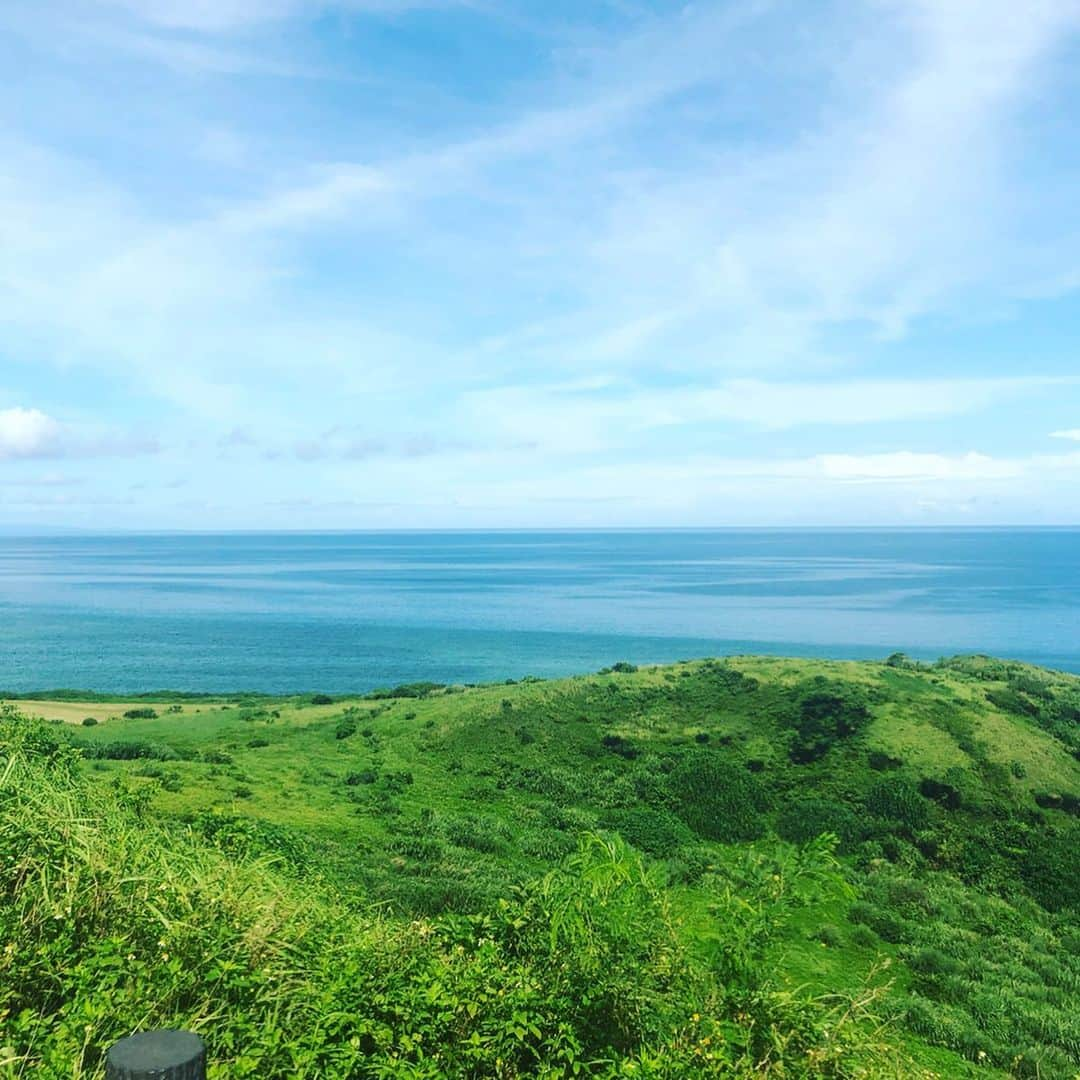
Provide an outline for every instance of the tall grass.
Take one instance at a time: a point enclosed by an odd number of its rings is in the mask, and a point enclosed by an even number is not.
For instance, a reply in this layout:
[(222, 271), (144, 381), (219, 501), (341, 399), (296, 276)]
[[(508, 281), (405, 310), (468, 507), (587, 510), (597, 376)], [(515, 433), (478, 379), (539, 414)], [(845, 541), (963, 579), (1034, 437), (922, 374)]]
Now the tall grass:
[[(133, 1030), (175, 1025), (199, 1031), (208, 1041), (214, 1078), (406, 1078), (698, 1076), (848, 1077), (917, 1075), (873, 1017), (881, 988), (817, 1000), (772, 990), (762, 971), (749, 966), (739, 979), (724, 981), (688, 948), (660, 878), (618, 837), (587, 836), (559, 867), (483, 913), (412, 921), (390, 918), (358, 894), (283, 870), (272, 856), (232, 858), (191, 828), (171, 828), (147, 815), (144, 798), (122, 787), (85, 783), (76, 754), (48, 728), (4, 708), (0, 713), (0, 1075), (12, 1078), (100, 1077), (105, 1048)], [(726, 906), (719, 904), (714, 931), (722, 939)], [(762, 897), (747, 895), (746, 903), (759, 911)]]

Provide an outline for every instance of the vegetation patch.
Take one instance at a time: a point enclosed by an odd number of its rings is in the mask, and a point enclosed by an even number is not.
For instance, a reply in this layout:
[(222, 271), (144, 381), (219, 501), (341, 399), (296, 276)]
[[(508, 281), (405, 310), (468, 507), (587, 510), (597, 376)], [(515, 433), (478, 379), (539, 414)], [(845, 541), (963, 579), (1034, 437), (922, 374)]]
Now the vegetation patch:
[(195, 1026), (209, 1041), (215, 1077), (362, 1080), (509, 1077), (965, 1077), (1009, 1075), (1073, 1080), (1080, 1065), (1080, 897), (1077, 892), (1080, 679), (989, 658), (972, 657), (927, 665), (737, 658), (566, 679), (451, 688), (416, 683), (372, 696), (338, 696), (313, 709), (313, 696), (110, 700), (94, 694), (48, 705), (49, 724), (4, 711), (0, 721), (0, 1051), (12, 1076), (101, 1078), (104, 1047), (137, 1026)]

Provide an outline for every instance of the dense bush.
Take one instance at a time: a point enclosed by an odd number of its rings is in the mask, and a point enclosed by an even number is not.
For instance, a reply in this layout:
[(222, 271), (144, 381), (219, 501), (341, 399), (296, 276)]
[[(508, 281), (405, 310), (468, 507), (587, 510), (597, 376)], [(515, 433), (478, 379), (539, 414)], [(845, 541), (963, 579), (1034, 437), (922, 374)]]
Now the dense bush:
[(799, 705), (794, 737), (790, 749), (791, 760), (798, 764), (808, 764), (824, 756), (838, 740), (846, 738), (861, 730), (870, 719), (870, 713), (865, 703), (852, 694), (814, 693), (804, 698)]
[(690, 828), (706, 839), (734, 842), (754, 839), (764, 834), (763, 812), (768, 808), (767, 794), (761, 783), (745, 771), (707, 752), (695, 751), (683, 757), (668, 776), (668, 787), (680, 817)]
[(845, 804), (823, 798), (806, 798), (789, 803), (780, 812), (776, 821), (776, 832), (785, 840), (795, 843), (805, 843), (823, 834), (831, 834), (837, 836), (841, 851), (847, 850), (858, 837), (860, 830), (860, 820), (857, 814)]
[(398, 835), (389, 843), (389, 850), (394, 853), (419, 862), (434, 862), (441, 858), (443, 851), (443, 845), (437, 838), (419, 835)]
[(973, 893), (944, 878), (923, 881), (894, 868), (876, 871), (867, 881), (866, 900), (853, 906), (850, 917), (862, 925), (872, 925), (888, 940), (902, 943), (900, 952), (912, 974), (905, 1015), (907, 1026), (930, 1041), (951, 1048), (981, 1064), (997, 1065), (1011, 1075), (1073, 1080), (1080, 1062), (1080, 1018), (1071, 1005), (1080, 986), (1080, 958), (1070, 955), (1051, 918), (1029, 903), (1010, 904), (1003, 900)]
[(1024, 883), (1038, 902), (1052, 912), (1070, 908), (1080, 913), (1080, 877), (1077, 860), (1080, 849), (1080, 829), (1074, 827), (1065, 832), (1035, 834), (1030, 837), (1028, 849), (1020, 858), (1020, 870)]
[(500, 819), (473, 815), (453, 815), (446, 818), (442, 824), (442, 832), (448, 841), (454, 845), (485, 853), (492, 854), (504, 849), (509, 841), (510, 834), (506, 826)]
[(696, 839), (693, 833), (682, 820), (670, 812), (641, 806), (635, 806), (610, 812), (605, 822), (612, 828), (617, 830), (624, 839), (638, 849), (656, 857), (665, 858), (673, 854), (682, 846), (693, 843)]
[(346, 786), (369, 785), (375, 783), (378, 778), (378, 774), (374, 770), (366, 769), (367, 770), (351, 771), (344, 776), (343, 781)]
[(543, 796), (560, 805), (572, 803), (582, 796), (584, 788), (580, 774), (572, 770), (556, 767), (520, 768), (514, 772), (513, 783), (519, 790)]
[(402, 684), (391, 688), (374, 690), (366, 696), (371, 700), (381, 700), (411, 698), (425, 698), (438, 691), (447, 689), (444, 684), (428, 681), (423, 681), (407, 684)]
[(355, 716), (347, 714), (340, 719), (335, 728), (335, 738), (338, 740), (343, 740), (351, 737), (356, 733), (358, 726), (357, 720)]
[(125, 718), (134, 719), (155, 719), (159, 716), (154, 708), (148, 707), (138, 707), (127, 710), (123, 714)]
[(604, 748), (626, 759), (633, 759), (639, 756), (640, 750), (628, 739), (623, 736), (615, 734), (604, 735), (601, 741)]
[(956, 810), (961, 806), (962, 802), (961, 792), (955, 787), (948, 783), (930, 778), (925, 778), (920, 782), (919, 789), (920, 794), (929, 799), (950, 810)]
[(871, 769), (879, 772), (896, 770), (903, 766), (903, 759), (888, 754), (882, 751), (872, 751), (868, 757), (868, 763)]
[(1039, 712), (1039, 706), (1024, 694), (1012, 687), (1007, 687), (986, 691), (987, 700), (1001, 710), (1024, 716), (1037, 716)]
[(180, 760), (182, 755), (169, 746), (144, 740), (117, 740), (108, 742), (80, 744), (83, 756), (90, 759), (123, 760), (151, 759), (165, 761)]
[(925, 826), (928, 818), (927, 805), (917, 788), (907, 779), (898, 775), (890, 775), (874, 784), (867, 793), (865, 804), (867, 812), (875, 817), (900, 824), (910, 829), (919, 829)]

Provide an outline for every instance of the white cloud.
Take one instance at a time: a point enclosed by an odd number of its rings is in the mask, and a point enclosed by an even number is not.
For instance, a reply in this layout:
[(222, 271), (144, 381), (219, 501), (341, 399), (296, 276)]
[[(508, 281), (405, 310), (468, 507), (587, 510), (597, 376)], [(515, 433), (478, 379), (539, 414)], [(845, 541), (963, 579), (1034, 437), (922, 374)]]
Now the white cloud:
[(1067, 429), (1051, 432), (1050, 437), (1072, 441), (1080, 441), (1080, 428)]
[(58, 456), (61, 449), (62, 428), (57, 421), (39, 410), (16, 407), (0, 411), (0, 461)]
[(7, 461), (60, 458), (83, 458), (105, 456), (139, 456), (158, 452), (160, 445), (155, 438), (129, 433), (119, 433), (105, 429), (88, 430), (64, 424), (36, 408), (14, 407), (0, 411), (0, 462)]

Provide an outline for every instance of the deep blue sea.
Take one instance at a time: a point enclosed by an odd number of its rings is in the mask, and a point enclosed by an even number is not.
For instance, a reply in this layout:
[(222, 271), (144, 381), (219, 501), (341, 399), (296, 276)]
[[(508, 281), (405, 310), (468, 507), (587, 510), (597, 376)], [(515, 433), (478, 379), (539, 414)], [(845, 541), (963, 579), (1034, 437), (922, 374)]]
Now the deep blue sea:
[(159, 689), (345, 692), (410, 681), (471, 682), (588, 672), (618, 660), (660, 662), (690, 657), (751, 652), (836, 657), (883, 657), (896, 649), (924, 659), (976, 650), (1080, 672), (1080, 530), (738, 530), (55, 536), (0, 538), (0, 689), (85, 688), (111, 692)]

